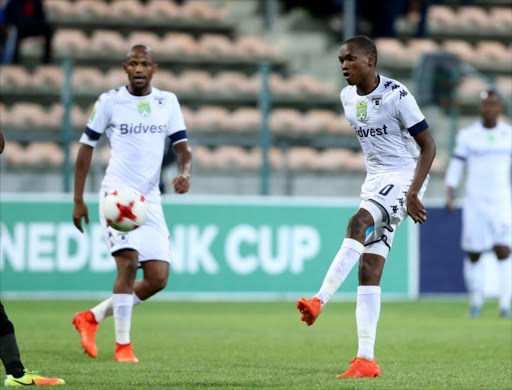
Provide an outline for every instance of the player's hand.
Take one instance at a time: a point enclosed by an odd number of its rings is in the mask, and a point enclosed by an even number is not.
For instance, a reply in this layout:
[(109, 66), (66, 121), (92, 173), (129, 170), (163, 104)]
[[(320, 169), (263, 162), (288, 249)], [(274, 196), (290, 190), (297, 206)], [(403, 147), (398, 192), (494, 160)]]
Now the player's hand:
[(455, 199), (447, 199), (445, 206), (446, 210), (451, 213), (453, 213), (455, 211), (456, 207)]
[(83, 233), (84, 231), (82, 225), (82, 218), (84, 218), (87, 225), (89, 224), (88, 209), (84, 202), (82, 201), (80, 202), (75, 202), (75, 204), (73, 212), (73, 220), (75, 227)]
[(408, 214), (409, 214), (415, 223), (423, 224), (426, 220), (426, 211), (424, 207), (417, 194), (412, 193), (408, 193), (406, 197)]
[(174, 178), (174, 179), (172, 183), (174, 188), (174, 191), (179, 194), (182, 194), (188, 192), (190, 185), (190, 176), (186, 174), (181, 174)]

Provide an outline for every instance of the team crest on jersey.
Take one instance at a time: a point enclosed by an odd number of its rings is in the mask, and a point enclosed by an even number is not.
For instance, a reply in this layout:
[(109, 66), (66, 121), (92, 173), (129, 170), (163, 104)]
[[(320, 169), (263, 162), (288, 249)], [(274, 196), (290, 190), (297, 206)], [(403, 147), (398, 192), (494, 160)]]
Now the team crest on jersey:
[(138, 112), (145, 117), (147, 117), (151, 112), (151, 110), (150, 105), (148, 101), (141, 101), (137, 103), (138, 108)]
[(165, 103), (165, 99), (163, 98), (156, 97), (155, 100), (157, 103), (158, 107), (162, 108), (163, 106), (164, 108)]
[(366, 119), (367, 115), (367, 102), (365, 101), (359, 101), (358, 103), (357, 101), (356, 111), (356, 115), (358, 119), (358, 120), (362, 121)]
[(376, 96), (372, 96), (372, 104), (374, 108), (374, 109), (379, 110), (381, 106), (382, 102), (382, 95), (374, 95)]

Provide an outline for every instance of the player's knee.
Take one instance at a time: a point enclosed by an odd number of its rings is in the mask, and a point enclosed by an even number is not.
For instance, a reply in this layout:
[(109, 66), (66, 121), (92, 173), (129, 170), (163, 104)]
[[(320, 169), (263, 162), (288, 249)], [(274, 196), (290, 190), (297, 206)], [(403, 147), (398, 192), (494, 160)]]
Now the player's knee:
[(383, 268), (383, 264), (379, 261), (375, 259), (361, 258), (359, 266), (359, 279), (360, 285), (379, 285), (382, 273)]
[(347, 237), (364, 236), (366, 231), (373, 223), (373, 219), (369, 213), (366, 215), (358, 212), (349, 219), (347, 231)]
[(162, 290), (166, 287), (168, 279), (166, 276), (162, 275), (157, 275), (159, 276), (154, 276), (148, 281), (153, 294), (158, 292)]

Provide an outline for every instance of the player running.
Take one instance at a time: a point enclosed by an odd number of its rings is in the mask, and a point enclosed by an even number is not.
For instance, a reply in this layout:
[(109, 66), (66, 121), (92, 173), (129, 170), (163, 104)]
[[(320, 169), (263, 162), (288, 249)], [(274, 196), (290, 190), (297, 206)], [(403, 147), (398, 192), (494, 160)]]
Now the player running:
[(365, 36), (354, 36), (342, 44), (338, 55), (343, 75), (349, 85), (341, 91), (340, 98), (347, 118), (357, 135), (365, 155), (367, 175), (361, 190), (360, 208), (349, 220), (345, 238), (328, 271), (319, 292), (311, 299), (300, 298), (296, 305), (301, 314), (301, 319), (309, 326), (313, 324), (331, 297), (339, 288), (355, 264), (359, 260), (359, 286), (357, 292), (356, 317), (359, 345), (357, 354), (346, 371), (337, 377), (379, 377), (382, 371), (375, 361), (374, 348), (381, 303), (381, 289), (379, 285), (385, 261), (392, 245), (395, 231), (408, 214), (417, 224), (426, 222), (426, 212), (421, 201), (428, 182), (428, 174), (435, 155), (435, 144), (425, 119), (412, 95), (403, 84), (378, 74), (375, 69), (377, 62), (377, 50), (373, 41)]
[[(114, 284), (113, 295), (90, 310), (77, 313), (72, 322), (79, 331), (83, 348), (92, 357), (97, 357), (98, 351), (94, 341), (99, 322), (113, 313), (114, 319), (116, 344), (115, 349), (115, 361), (137, 362), (130, 340), (132, 308), (166, 287), (169, 273), (170, 251), (169, 233), (162, 208), (159, 188), (160, 172), (166, 139), (168, 136), (176, 152), (179, 175), (173, 180), (174, 192), (182, 194), (188, 191), (191, 171), (192, 157), (187, 140), (186, 129), (178, 100), (173, 93), (160, 90), (151, 86), (151, 78), (158, 67), (151, 49), (144, 45), (135, 45), (128, 51), (123, 67), (128, 76), (129, 84), (102, 94), (96, 103), (84, 133), (80, 140), (81, 145), (76, 161), (73, 218), (75, 226), (83, 233), (82, 218), (88, 223), (88, 211), (83, 199), (86, 177), (90, 167), (93, 150), (102, 134), (106, 133), (110, 143), (111, 155), (99, 196), (100, 218), (108, 248), (117, 265), (117, 276)], [(114, 230), (104, 221), (102, 209), (103, 199), (110, 191), (122, 187), (135, 188), (144, 195), (147, 201), (147, 218), (144, 224), (136, 230), (127, 233)], [(143, 268), (143, 279), (135, 282), (137, 267)]]

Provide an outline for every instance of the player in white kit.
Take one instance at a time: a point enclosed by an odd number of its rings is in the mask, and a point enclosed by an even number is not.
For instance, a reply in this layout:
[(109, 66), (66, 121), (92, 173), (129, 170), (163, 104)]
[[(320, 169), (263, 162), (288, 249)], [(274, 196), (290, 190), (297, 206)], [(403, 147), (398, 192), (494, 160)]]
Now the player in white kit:
[(462, 248), (466, 254), (464, 261), (464, 275), (466, 286), (470, 294), (470, 317), (475, 318), (480, 316), (483, 303), (484, 277), (483, 262), (479, 261), (482, 253), (493, 250), (498, 260), (499, 285), (499, 303), (500, 315), (505, 318), (511, 318), (512, 283), (510, 250), (512, 242), (512, 202), (511, 179), (512, 151), (512, 129), (510, 125), (498, 119), (502, 109), (500, 97), (493, 91), (483, 91), (480, 107), (481, 120), (460, 131), (457, 137), (456, 146), (446, 174), (447, 197), (446, 206), (452, 212), (455, 208), (455, 190), (458, 186), (466, 164), (467, 170), (462, 225)]
[[(94, 148), (101, 135), (105, 133), (110, 142), (111, 154), (100, 193), (100, 220), (103, 227), (107, 245), (117, 264), (117, 273), (112, 296), (90, 310), (77, 313), (72, 322), (80, 334), (83, 348), (92, 357), (96, 357), (98, 352), (95, 343), (95, 333), (101, 320), (110, 315), (114, 316), (116, 341), (115, 361), (138, 362), (130, 342), (130, 332), (132, 308), (166, 287), (169, 273), (170, 251), (169, 233), (162, 210), (159, 187), (160, 173), (166, 140), (168, 136), (176, 152), (179, 174), (173, 181), (174, 192), (182, 194), (188, 192), (191, 169), (192, 157), (188, 144), (185, 125), (178, 100), (173, 93), (153, 88), (150, 83), (153, 74), (158, 68), (151, 49), (144, 45), (135, 45), (128, 51), (123, 67), (128, 77), (129, 84), (102, 94), (96, 103), (84, 133), (80, 139), (81, 143), (76, 162), (73, 218), (75, 226), (83, 233), (82, 218), (88, 223), (88, 211), (83, 199), (84, 187)], [(119, 232), (107, 225), (101, 210), (104, 196), (110, 191), (122, 187), (132, 187), (141, 192), (147, 200), (148, 214), (145, 224), (131, 232)], [(138, 266), (143, 270), (143, 280), (135, 281)]]
[(374, 350), (377, 325), (380, 313), (380, 281), (385, 261), (392, 244), (395, 232), (401, 222), (409, 215), (419, 224), (426, 222), (426, 212), (421, 202), (428, 180), (428, 173), (435, 155), (435, 144), (425, 120), (414, 98), (405, 86), (376, 72), (377, 52), (374, 42), (366, 36), (356, 36), (344, 42), (339, 51), (339, 59), (343, 75), (349, 86), (342, 90), (340, 96), (346, 117), (356, 132), (365, 156), (367, 176), (361, 190), (360, 208), (349, 220), (345, 238), (328, 271), (319, 292), (311, 299), (300, 298), (296, 305), (301, 313), (301, 319), (309, 326), (313, 324), (331, 297), (339, 288), (354, 265), (359, 260), (359, 285), (357, 293), (356, 315), (359, 343), (358, 353), (346, 371), (337, 377), (379, 377), (382, 371), (375, 361)]

